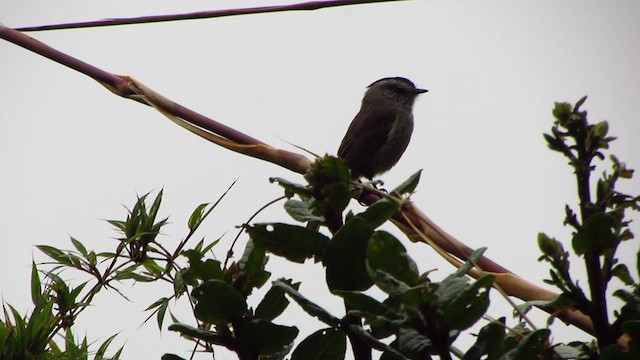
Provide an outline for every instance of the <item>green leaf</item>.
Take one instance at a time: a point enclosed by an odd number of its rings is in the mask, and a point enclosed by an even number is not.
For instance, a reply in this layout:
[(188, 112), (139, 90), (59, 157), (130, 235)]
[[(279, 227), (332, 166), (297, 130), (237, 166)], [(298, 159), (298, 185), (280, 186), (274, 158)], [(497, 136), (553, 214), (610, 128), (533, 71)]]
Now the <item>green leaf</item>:
[(88, 282), (84, 282), (77, 287), (72, 290), (70, 294), (70, 305), (80, 305), (77, 300), (78, 296), (86, 285), (87, 285)]
[(107, 220), (107, 222), (113, 226), (118, 230), (122, 232), (124, 232), (126, 228), (127, 223), (125, 221), (113, 220)]
[(74, 246), (83, 256), (87, 257), (88, 252), (87, 251), (83, 244), (79, 241), (72, 237), (70, 238)]
[(205, 217), (211, 210), (211, 209), (205, 214), (206, 207), (211, 204), (207, 203), (203, 203), (198, 206), (192, 213), (188, 221), (188, 227), (191, 231), (195, 231), (199, 226)]
[(219, 260), (208, 259), (203, 262), (202, 260), (203, 254), (195, 250), (191, 249), (183, 252), (183, 255), (187, 256), (189, 260), (190, 267), (190, 271), (200, 279), (204, 281), (211, 280), (224, 280), (224, 274), (221, 268), (221, 264)]
[[(205, 203), (201, 204), (194, 210), (189, 219), (188, 223), (188, 227), (191, 232), (195, 231), (208, 216), (211, 212), (221, 201), (227, 194), (235, 184), (237, 180), (232, 183), (222, 195), (211, 205), (211, 203)], [(208, 205), (212, 206), (205, 212), (205, 210)]]
[(165, 314), (169, 304), (170, 298), (162, 297), (146, 308), (145, 311), (147, 311), (152, 309), (157, 308), (145, 321), (145, 322), (155, 314), (157, 313), (157, 322), (159, 330), (162, 331), (162, 326)]
[[(259, 319), (272, 320), (276, 318), (285, 310), (289, 303), (285, 296), (285, 291), (280, 287), (272, 286), (257, 307), (255, 311), (255, 317)], [(291, 280), (279, 279), (280, 282), (286, 283), (297, 291), (300, 283), (292, 284)]]
[(373, 232), (371, 227), (365, 220), (355, 217), (349, 220), (341, 229), (337, 231), (326, 247), (323, 259), (323, 263), (326, 268), (326, 280), (330, 290), (343, 290), (348, 291), (368, 289), (373, 283), (366, 269), (366, 258), (367, 246)]
[(266, 262), (265, 250), (260, 247), (256, 247), (253, 241), (249, 240), (246, 245), (245, 249), (241, 258), (238, 263), (239, 268), (244, 271), (249, 275), (253, 274), (264, 269)]
[(398, 186), (392, 190), (392, 193), (396, 193), (401, 195), (404, 194), (409, 194), (414, 192), (419, 182), (422, 170), (419, 171), (410, 176), (410, 177)]
[(63, 251), (51, 246), (45, 245), (37, 245), (36, 247), (48, 256), (60, 264), (70, 266), (72, 266), (72, 263), (68, 255)]
[(488, 309), (490, 303), (489, 296), (489, 291), (495, 279), (495, 275), (486, 275), (457, 292), (456, 296), (451, 301), (447, 303), (442, 314), (442, 321), (448, 329), (464, 330), (476, 323)]
[(234, 288), (230, 285), (220, 280), (210, 280), (193, 290), (192, 296), (198, 301), (195, 307), (195, 314), (198, 319), (209, 324), (220, 324), (228, 323), (245, 315), (248, 311), (246, 302), (243, 296)]
[(561, 151), (565, 150), (566, 146), (561, 140), (554, 137), (546, 133), (542, 135), (545, 139), (547, 143), (547, 145), (551, 150), (563, 152)]
[(359, 311), (366, 314), (377, 315), (382, 315), (395, 317), (399, 316), (393, 309), (371, 297), (361, 292), (341, 291), (335, 291), (334, 294), (342, 297), (351, 309)]
[(253, 241), (248, 240), (243, 255), (238, 264), (239, 269), (246, 273), (248, 289), (254, 287), (259, 288), (269, 279), (270, 273), (264, 270), (268, 259), (265, 253), (265, 249), (255, 245)]
[(462, 360), (473, 360), (482, 358), (483, 355), (487, 355), (487, 359), (496, 359), (500, 353), (502, 344), (505, 334), (505, 318), (501, 318), (496, 322), (492, 322), (484, 326), (479, 333), (476, 341), (472, 347), (466, 352)]
[[(117, 335), (118, 334), (115, 334), (106, 339), (100, 346), (95, 355), (94, 354), (94, 359), (103, 359), (105, 355), (108, 348)], [(85, 340), (86, 342), (86, 337)]]
[(573, 112), (577, 112), (581, 109), (580, 108), (584, 103), (587, 99), (587, 96), (582, 97), (579, 101), (577, 101), (573, 109)]
[(598, 123), (593, 127), (593, 134), (599, 137), (599, 138), (603, 138), (607, 135), (609, 128), (607, 121), (602, 121)]
[(224, 278), (224, 274), (221, 268), (221, 264), (219, 260), (208, 259), (198, 265), (198, 272), (202, 279), (206, 281), (207, 280), (221, 280)]
[(369, 274), (373, 277), (372, 281), (374, 282), (376, 286), (386, 293), (393, 296), (399, 295), (404, 293), (410, 289), (409, 285), (397, 279), (391, 275), (383, 271), (370, 271)]
[(142, 263), (134, 263), (134, 264), (124, 269), (117, 271), (113, 277), (113, 279), (120, 281), (123, 280), (132, 279), (136, 281), (147, 282), (155, 280), (153, 277), (149, 277), (142, 274), (136, 272), (137, 269), (142, 266)]
[[(533, 307), (537, 307), (541, 308), (543, 307), (557, 309), (568, 309), (566, 308), (578, 309), (585, 304), (581, 304), (579, 300), (584, 298), (584, 295), (581, 291), (579, 297), (577, 295), (570, 293), (562, 293), (555, 298), (549, 301), (541, 300), (531, 301), (527, 301), (517, 306), (522, 311), (526, 313), (529, 309)], [(554, 317), (553, 316), (548, 319), (549, 323), (553, 321)]]
[(351, 199), (351, 193), (346, 182), (335, 182), (337, 183), (328, 184), (321, 189), (322, 201), (316, 201), (314, 205), (320, 213), (324, 214), (341, 213), (348, 205)]
[(142, 265), (148, 273), (149, 274), (153, 276), (157, 276), (157, 277), (161, 276), (165, 269), (159, 265), (158, 264), (155, 260), (151, 259), (147, 259), (141, 263)]
[(499, 360), (538, 360), (543, 353), (551, 331), (547, 329), (538, 329), (530, 333), (521, 340), (516, 347), (505, 354)]
[(615, 233), (616, 222), (612, 215), (601, 213), (596, 213), (588, 218), (574, 236), (572, 240), (572, 245), (575, 252), (579, 255), (583, 255), (587, 253), (592, 253), (596, 255), (602, 255), (608, 249), (615, 247), (618, 243)]
[(293, 262), (303, 263), (308, 258), (320, 256), (329, 241), (327, 237), (320, 233), (307, 228), (293, 225), (277, 223), (271, 224), (258, 224), (254, 226), (247, 227), (246, 229), (254, 243), (259, 246), (276, 255), (284, 257)]
[(349, 169), (344, 160), (330, 155), (326, 155), (315, 159), (317, 160), (313, 162), (304, 177), (312, 186), (316, 186), (319, 184), (323, 186), (330, 183), (338, 182), (347, 183), (351, 178)]
[(37, 306), (39, 304), (45, 301), (45, 299), (43, 296), (41, 288), (41, 284), (36, 263), (32, 261), (31, 284), (31, 296), (33, 304)]
[(162, 355), (161, 360), (185, 360), (185, 359), (177, 355), (169, 353), (166, 353)]
[(396, 333), (402, 321), (402, 315), (386, 302), (382, 303), (371, 297), (363, 293), (357, 292), (351, 292), (335, 291), (334, 294), (341, 296), (349, 307), (349, 313), (353, 313), (356, 316), (364, 318), (367, 325), (369, 325), (372, 335), (379, 339), (388, 337)]
[(402, 327), (399, 331), (397, 338), (398, 349), (399, 349), (401, 353), (407, 356), (411, 359), (428, 359), (433, 347), (431, 340), (412, 327)]
[(392, 235), (384, 231), (376, 231), (373, 235), (368, 245), (367, 254), (367, 262), (370, 270), (374, 272), (380, 271), (384, 272), (405, 283), (410, 286), (415, 284), (419, 276), (419, 274), (417, 266), (407, 253), (405, 247)]
[(460, 277), (453, 275), (449, 275), (439, 284), (435, 292), (435, 294), (441, 303), (448, 303), (454, 299), (459, 293), (469, 286), (469, 280), (465, 277)]
[(372, 336), (378, 339), (383, 339), (396, 334), (404, 321), (400, 319), (395, 320), (391, 318), (383, 316), (367, 316), (365, 319), (365, 324), (369, 325)]
[(560, 103), (556, 102), (554, 108), (552, 112), (553, 116), (561, 123), (565, 121), (569, 116), (572, 112), (572, 107), (569, 103), (563, 102), (565, 103)]
[(622, 281), (625, 285), (632, 285), (635, 283), (626, 265), (624, 264), (617, 264), (612, 270), (612, 275), (616, 277)]
[(222, 238), (223, 237), (220, 237), (204, 247), (201, 251), (202, 254), (205, 254), (210, 251), (213, 247), (219, 243)]
[(160, 331), (162, 331), (162, 326), (164, 319), (164, 317), (168, 308), (169, 303), (169, 299), (167, 298), (162, 298), (165, 300), (160, 306), (158, 309), (157, 316), (157, 323)]
[(149, 216), (150, 224), (151, 222), (152, 224), (156, 217), (160, 207), (163, 195), (163, 189), (161, 189), (155, 199), (149, 211), (148, 218)]
[(310, 315), (319, 319), (319, 320), (332, 327), (337, 327), (340, 323), (340, 319), (332, 315), (327, 311), (323, 308), (309, 300), (288, 284), (278, 280), (273, 283), (273, 286), (282, 288), (302, 309)]
[(195, 278), (192, 271), (189, 269), (180, 271), (176, 271), (175, 274), (173, 284), (173, 289), (176, 299), (180, 297), (184, 292), (185, 294), (187, 289), (186, 284), (192, 285), (194, 287), (200, 284)]
[(223, 346), (228, 347), (232, 347), (232, 343), (233, 339), (229, 339), (216, 333), (212, 331), (199, 329), (185, 324), (171, 324), (168, 329), (172, 331), (178, 332), (184, 336), (192, 337), (203, 341), (210, 344), (214, 344)]
[(287, 347), (290, 349), (299, 332), (297, 328), (292, 326), (288, 326), (278, 325), (266, 320), (256, 319), (243, 324), (243, 328), (238, 337), (238, 345), (240, 358), (251, 358), (246, 356), (250, 356), (254, 354), (261, 356), (267, 356), (283, 352)]
[(366, 344), (370, 346), (371, 348), (389, 353), (393, 358), (402, 360), (406, 358), (395, 349), (377, 339), (370, 333), (361, 326), (353, 325), (349, 325), (348, 330), (350, 334), (358, 336)]
[(399, 206), (398, 202), (392, 200), (387, 198), (382, 198), (370, 206), (362, 213), (357, 216), (360, 217), (368, 222), (371, 227), (375, 229), (384, 223), (388, 220), (399, 210)]
[(290, 199), (285, 202), (284, 207), (285, 211), (295, 220), (301, 222), (306, 222), (317, 221), (322, 222), (325, 220), (324, 217), (312, 214), (309, 203), (298, 200)]
[(309, 187), (295, 183), (289, 181), (285, 179), (277, 177), (273, 177), (268, 180), (272, 183), (276, 182), (279, 186), (283, 187), (285, 191), (285, 197), (290, 198), (295, 194), (300, 195), (305, 198), (311, 197), (312, 193)]
[(95, 268), (97, 264), (97, 257), (95, 252), (93, 251), (92, 251), (88, 253), (87, 258), (88, 261), (91, 268)]
[(317, 331), (305, 338), (297, 347), (293, 353), (290, 360), (340, 360), (344, 359), (346, 350), (346, 336), (342, 331), (332, 328), (326, 328)]
[(556, 240), (549, 237), (543, 233), (539, 233), (537, 239), (539, 248), (543, 254), (553, 258), (562, 255), (564, 251), (562, 244)]
[(634, 239), (634, 234), (627, 228), (628, 229), (624, 229), (622, 232), (618, 237), (620, 241), (625, 241), (629, 240)]
[(462, 277), (466, 275), (474, 266), (474, 264), (477, 264), (479, 260), (487, 249), (486, 247), (482, 247), (473, 251), (469, 256), (468, 260), (453, 273), (449, 277)]
[[(439, 299), (437, 295), (434, 294), (439, 285), (426, 282), (413, 287), (409, 289), (402, 293), (401, 300), (404, 305), (419, 308), (424, 307), (422, 306), (435, 307), (437, 304)], [(459, 280), (462, 282), (465, 280), (461, 279)]]

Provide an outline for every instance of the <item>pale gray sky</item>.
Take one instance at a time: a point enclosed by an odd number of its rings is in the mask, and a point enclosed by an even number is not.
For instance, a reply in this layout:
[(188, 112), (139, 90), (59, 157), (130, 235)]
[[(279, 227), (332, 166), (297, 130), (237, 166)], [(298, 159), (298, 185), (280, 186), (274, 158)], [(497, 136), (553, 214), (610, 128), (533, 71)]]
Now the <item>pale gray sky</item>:
[[(574, 178), (562, 157), (547, 150), (541, 134), (551, 127), (553, 101), (576, 101), (586, 94), (590, 121), (608, 120), (612, 134), (619, 137), (611, 149), (632, 168), (640, 168), (640, 126), (636, 109), (640, 101), (640, 4), (632, 1), (603, 2), (595, 1), (409, 1), (328, 9), (312, 12), (295, 12), (133, 26), (33, 33), (34, 37), (62, 51), (111, 72), (132, 76), (173, 100), (271, 144), (291, 149), (281, 138), (319, 153), (334, 153), (359, 104), (366, 85), (384, 76), (405, 76), (431, 91), (418, 99), (415, 109), (416, 125), (412, 142), (399, 164), (381, 178), (392, 187), (417, 170), (425, 169), (414, 201), (439, 225), (471, 247), (488, 246), (488, 256), (516, 273), (541, 285), (548, 266), (537, 262), (536, 234), (541, 230), (569, 242), (568, 229), (562, 227), (564, 203), (575, 204)], [(102, 219), (121, 219), (126, 215), (122, 205), (132, 205), (136, 194), (165, 188), (164, 215), (171, 215), (172, 224), (165, 229), (167, 243), (184, 237), (188, 215), (198, 204), (215, 200), (237, 177), (240, 181), (200, 230), (210, 241), (225, 234), (217, 253), (222, 257), (236, 231), (234, 226), (243, 223), (254, 211), (283, 192), (266, 180), (275, 175), (302, 182), (301, 176), (275, 166), (223, 150), (179, 128), (152, 109), (115, 96), (90, 79), (7, 42), (0, 44), (0, 296), (24, 312), (30, 304), (28, 283), (31, 259), (46, 260), (33, 246), (40, 243), (70, 249), (69, 235), (98, 250), (108, 250), (115, 234)], [(191, 344), (166, 331), (160, 336), (154, 323), (138, 328), (149, 304), (172, 289), (141, 285), (125, 290), (132, 304), (110, 293), (102, 295), (79, 323), (90, 339), (101, 341), (118, 331), (117, 345), (126, 340), (125, 358), (157, 358), (166, 351), (185, 355)], [(265, 4), (255, 1), (111, 1), (107, 2), (3, 0), (0, 4), (0, 22), (10, 27), (225, 8)], [(272, 258), (273, 279), (286, 275), (304, 283), (300, 291), (342, 316), (340, 302), (325, 295), (320, 265), (292, 265)], [(421, 271), (437, 268), (436, 278), (454, 270), (425, 245), (407, 244)], [(561, 325), (554, 334), (558, 341), (585, 338), (578, 332)], [(290, 221), (276, 206), (258, 217), (258, 221)], [(302, 316), (294, 303), (279, 322), (292, 325)], [(621, 250), (620, 257), (632, 263), (638, 247), (636, 239)], [(510, 313), (494, 293), (495, 306), (488, 313), (494, 317)], [(621, 190), (640, 194), (640, 182), (637, 178), (621, 184)], [(302, 324), (300, 338), (323, 325), (311, 319)], [(194, 322), (182, 305), (176, 312), (184, 322)], [(572, 268), (580, 275), (582, 263), (576, 258)], [(545, 316), (534, 318), (542, 328)], [(234, 359), (228, 352), (219, 358)], [(637, 216), (632, 228), (638, 233)]]

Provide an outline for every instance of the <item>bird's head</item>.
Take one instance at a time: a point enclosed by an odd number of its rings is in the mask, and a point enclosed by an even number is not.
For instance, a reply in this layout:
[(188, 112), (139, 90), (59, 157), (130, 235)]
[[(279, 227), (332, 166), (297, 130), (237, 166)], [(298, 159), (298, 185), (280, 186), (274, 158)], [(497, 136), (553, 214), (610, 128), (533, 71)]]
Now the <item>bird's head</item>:
[(403, 104), (411, 106), (418, 95), (426, 92), (429, 90), (417, 88), (412, 81), (402, 77), (388, 77), (376, 81), (369, 85), (364, 97), (363, 101), (372, 101), (393, 100)]

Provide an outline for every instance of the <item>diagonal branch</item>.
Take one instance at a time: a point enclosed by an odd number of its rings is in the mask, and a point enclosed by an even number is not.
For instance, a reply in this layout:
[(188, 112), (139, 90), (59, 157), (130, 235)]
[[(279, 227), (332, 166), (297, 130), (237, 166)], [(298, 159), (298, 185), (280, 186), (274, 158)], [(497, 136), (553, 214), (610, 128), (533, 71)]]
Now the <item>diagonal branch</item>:
[[(191, 132), (227, 149), (273, 163), (300, 174), (305, 174), (312, 161), (301, 155), (273, 147), (195, 112), (162, 96), (130, 77), (112, 74), (65, 54), (21, 33), (0, 24), (0, 37), (91, 77), (118, 95), (155, 108), (172, 121)], [(394, 217), (394, 223), (413, 241), (423, 241), (465, 262), (471, 253), (471, 249), (444, 231), (434, 223), (413, 204), (409, 203)], [(474, 271), (470, 275), (478, 277), (487, 272), (498, 274), (501, 288), (508, 294), (526, 301), (554, 299), (557, 295), (523, 279), (486, 257), (483, 257), (477, 262), (482, 271)], [(588, 317), (576, 311), (566, 310), (558, 317), (592, 334), (593, 327)], [(379, 195), (368, 193), (359, 199), (367, 204), (371, 204), (380, 199)]]
[(306, 157), (284, 150), (272, 147), (252, 137), (200, 114), (168, 99), (153, 91), (131, 77), (110, 73), (59, 51), (39, 41), (17, 31), (6, 27), (0, 24), (0, 37), (8, 41), (39, 54), (72, 69), (91, 77), (116, 95), (136, 101), (155, 108), (181, 126), (194, 133), (228, 149), (277, 164), (295, 172), (304, 173), (311, 162)]
[(332, 1), (315, 1), (286, 5), (280, 5), (234, 9), (215, 10), (178, 14), (158, 15), (128, 18), (105, 19), (101, 20), (81, 22), (16, 28), (16, 30), (23, 31), (38, 31), (68, 29), (85, 28), (109, 26), (152, 23), (185, 20), (204, 19), (239, 15), (256, 14), (289, 11), (308, 11), (326, 8), (342, 6), (384, 2), (397, 1), (399, 0), (334, 0)]

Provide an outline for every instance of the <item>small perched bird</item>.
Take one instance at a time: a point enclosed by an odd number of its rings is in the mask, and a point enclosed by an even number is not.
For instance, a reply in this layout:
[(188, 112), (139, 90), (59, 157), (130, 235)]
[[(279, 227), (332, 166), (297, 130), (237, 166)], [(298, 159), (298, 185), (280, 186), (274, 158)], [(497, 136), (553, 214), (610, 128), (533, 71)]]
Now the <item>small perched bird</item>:
[(363, 97), (361, 109), (352, 121), (342, 141), (338, 151), (338, 157), (344, 159), (351, 171), (352, 177), (356, 179), (363, 176), (370, 179), (387, 171), (396, 164), (408, 146), (413, 130), (413, 105), (417, 96), (429, 90), (416, 88), (412, 81), (402, 77), (390, 77), (378, 80), (371, 84)]

